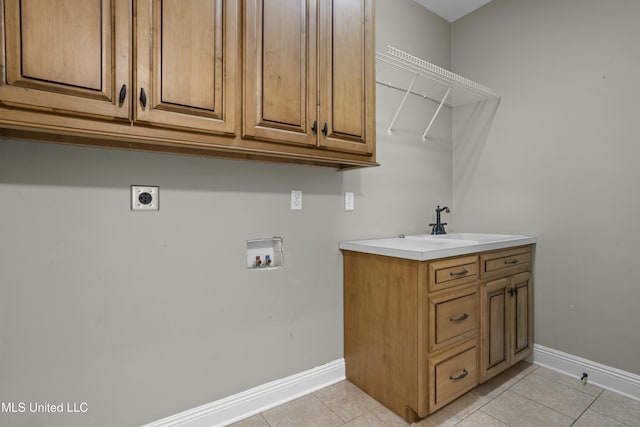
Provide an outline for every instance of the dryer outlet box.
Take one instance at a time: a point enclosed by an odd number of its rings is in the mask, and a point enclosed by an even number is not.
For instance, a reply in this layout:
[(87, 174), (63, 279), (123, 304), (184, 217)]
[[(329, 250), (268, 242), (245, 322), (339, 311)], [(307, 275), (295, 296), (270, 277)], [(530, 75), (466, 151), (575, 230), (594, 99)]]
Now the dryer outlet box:
[(131, 211), (159, 211), (159, 186), (135, 186), (131, 185)]

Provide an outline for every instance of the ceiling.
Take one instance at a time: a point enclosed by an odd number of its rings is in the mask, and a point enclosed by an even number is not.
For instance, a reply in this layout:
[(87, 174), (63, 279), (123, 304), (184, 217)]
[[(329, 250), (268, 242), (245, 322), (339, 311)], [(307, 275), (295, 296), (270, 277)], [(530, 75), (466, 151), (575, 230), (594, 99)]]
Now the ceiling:
[(413, 0), (450, 22), (453, 22), (488, 3), (493, 0)]

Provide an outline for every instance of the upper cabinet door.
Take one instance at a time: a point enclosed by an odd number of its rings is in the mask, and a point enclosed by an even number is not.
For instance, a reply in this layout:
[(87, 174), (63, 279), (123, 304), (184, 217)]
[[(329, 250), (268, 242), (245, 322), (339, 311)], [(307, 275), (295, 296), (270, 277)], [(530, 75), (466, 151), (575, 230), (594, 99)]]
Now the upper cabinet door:
[(234, 134), (235, 128), (237, 94), (238, 32), (238, 0), (137, 0), (135, 14), (136, 49), (134, 70), (135, 76), (135, 99), (134, 120), (159, 126), (209, 132)]
[(73, 115), (128, 118), (130, 109), (130, 42), (129, 5), (127, 0), (0, 0), (0, 13), (2, 33), (0, 37), (0, 102), (17, 107)]
[(320, 69), (319, 101), (320, 109), (319, 121), (322, 132), (319, 139), (319, 146), (335, 150), (364, 154), (373, 153), (375, 134), (375, 65), (373, 7), (373, 0), (322, 0), (320, 4), (319, 69)]
[(244, 52), (244, 93), (243, 136), (302, 145), (316, 145), (316, 133), (314, 123), (317, 117), (316, 46), (317, 19), (316, 0), (246, 0), (245, 5), (244, 30), (245, 41)]

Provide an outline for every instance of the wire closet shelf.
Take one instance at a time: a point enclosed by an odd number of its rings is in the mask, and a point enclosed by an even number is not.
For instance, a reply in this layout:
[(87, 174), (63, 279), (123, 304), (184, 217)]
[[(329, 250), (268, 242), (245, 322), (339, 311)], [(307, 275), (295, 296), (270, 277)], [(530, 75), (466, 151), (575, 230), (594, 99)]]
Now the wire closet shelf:
[[(408, 88), (397, 87), (389, 82), (377, 81), (377, 83), (387, 87), (403, 91), (404, 95), (388, 128), (388, 134), (392, 135), (392, 129), (407, 99), (409, 94), (418, 95), (425, 99), (429, 99), (439, 104), (434, 114), (422, 135), (422, 139), (426, 140), (428, 134), (443, 106), (454, 108), (457, 106), (466, 104), (469, 102), (456, 103), (452, 101), (446, 102), (453, 98), (452, 91), (468, 95), (465, 99), (471, 98), (476, 101), (483, 101), (498, 98), (497, 92), (476, 82), (447, 70), (418, 57), (391, 46), (387, 46), (387, 53), (376, 51), (376, 60), (381, 63), (385, 63), (408, 72), (414, 75)], [(413, 91), (414, 86), (418, 77), (432, 81), (445, 88), (446, 92), (441, 100)]]

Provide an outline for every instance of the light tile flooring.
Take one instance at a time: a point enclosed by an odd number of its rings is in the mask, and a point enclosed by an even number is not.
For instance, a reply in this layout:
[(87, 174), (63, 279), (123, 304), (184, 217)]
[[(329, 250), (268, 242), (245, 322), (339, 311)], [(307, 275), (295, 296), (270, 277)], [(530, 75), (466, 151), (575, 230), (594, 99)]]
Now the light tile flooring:
[[(414, 427), (449, 426), (468, 427), (527, 427), (558, 427), (562, 426), (597, 427), (640, 426), (640, 402), (588, 384), (584, 385), (578, 380), (526, 362), (521, 362), (508, 370), (476, 388), (434, 414), (416, 423)], [(384, 427), (409, 426), (406, 422), (347, 381), (343, 381), (336, 384), (234, 424), (233, 427)]]

